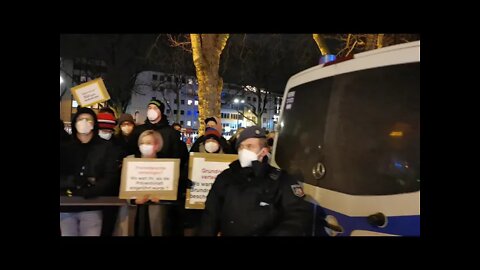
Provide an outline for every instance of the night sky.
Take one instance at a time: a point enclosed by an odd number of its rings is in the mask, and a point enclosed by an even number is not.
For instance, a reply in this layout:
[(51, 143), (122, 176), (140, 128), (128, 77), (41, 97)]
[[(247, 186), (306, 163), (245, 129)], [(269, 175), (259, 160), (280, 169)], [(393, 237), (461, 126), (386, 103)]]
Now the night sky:
[[(272, 92), (283, 93), (286, 83), (291, 76), (303, 70), (318, 64), (320, 53), (313, 39), (311, 34), (246, 34), (231, 34), (228, 42), (222, 54), (220, 70), (219, 72), (225, 83), (248, 84), (266, 88)], [(145, 60), (151, 48), (159, 34), (69, 34), (60, 36), (60, 56), (65, 58), (82, 57), (101, 59), (106, 61), (107, 65), (125, 59), (135, 59), (136, 63), (141, 65), (143, 70), (151, 70), (163, 72), (173, 72), (172, 63), (175, 59), (182, 58), (182, 73), (189, 75), (196, 75), (191, 55), (180, 48), (170, 47), (165, 34), (160, 35), (155, 53), (149, 55), (152, 60), (145, 64)]]

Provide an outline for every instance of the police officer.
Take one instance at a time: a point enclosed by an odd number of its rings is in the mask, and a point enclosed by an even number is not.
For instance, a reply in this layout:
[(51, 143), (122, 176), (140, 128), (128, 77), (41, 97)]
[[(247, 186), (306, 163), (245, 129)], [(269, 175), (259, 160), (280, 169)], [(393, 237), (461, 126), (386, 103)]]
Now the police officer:
[(227, 169), (218, 175), (208, 195), (199, 231), (199, 236), (215, 236), (219, 234), (223, 236), (302, 236), (307, 235), (312, 221), (311, 207), (304, 199), (302, 186), (284, 171), (279, 170), (269, 165), (267, 156), (268, 146), (265, 133), (261, 128), (254, 126), (245, 129), (240, 135), (236, 143), (239, 159), (231, 163)]

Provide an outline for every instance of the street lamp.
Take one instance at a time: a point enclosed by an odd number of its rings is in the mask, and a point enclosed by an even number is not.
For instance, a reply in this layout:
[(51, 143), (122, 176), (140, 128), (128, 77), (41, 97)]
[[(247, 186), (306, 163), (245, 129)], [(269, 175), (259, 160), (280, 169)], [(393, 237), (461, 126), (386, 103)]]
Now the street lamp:
[(238, 109), (239, 111), (238, 106), (239, 100), (240, 99), (236, 98), (234, 100), (235, 105), (236, 103), (237, 113), (237, 121), (236, 128), (238, 131), (238, 122), (239, 120), (238, 117), (239, 119), (238, 114)]
[(238, 131), (239, 119), (239, 102), (243, 104), (244, 102), (245, 104), (245, 100), (240, 100), (237, 98), (235, 98), (234, 101), (235, 105), (236, 103), (237, 113), (237, 129)]

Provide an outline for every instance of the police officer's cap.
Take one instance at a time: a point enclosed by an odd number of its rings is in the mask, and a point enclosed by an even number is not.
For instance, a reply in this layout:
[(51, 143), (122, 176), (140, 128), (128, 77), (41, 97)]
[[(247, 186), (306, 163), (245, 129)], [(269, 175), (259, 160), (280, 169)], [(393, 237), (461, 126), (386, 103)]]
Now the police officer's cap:
[(265, 131), (261, 128), (256, 126), (253, 126), (246, 128), (240, 135), (236, 143), (236, 146), (237, 150), (241, 142), (247, 139), (252, 138), (266, 138), (266, 136)]

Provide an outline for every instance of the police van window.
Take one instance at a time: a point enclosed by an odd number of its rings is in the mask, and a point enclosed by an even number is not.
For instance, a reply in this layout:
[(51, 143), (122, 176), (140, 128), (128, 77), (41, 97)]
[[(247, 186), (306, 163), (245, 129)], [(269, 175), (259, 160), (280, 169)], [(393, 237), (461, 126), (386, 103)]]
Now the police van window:
[[(294, 172), (307, 183), (343, 193), (358, 195), (383, 195), (404, 193), (420, 190), (420, 104), (419, 63), (413, 63), (362, 70), (324, 79), (298, 86), (293, 103), (290, 110), (284, 108), (284, 127), (279, 135), (277, 155), (290, 154), (286, 157), (275, 157), (277, 162), (281, 167)], [(313, 177), (312, 170), (317, 162), (322, 162), (327, 170), (325, 176), (318, 180)], [(318, 101), (326, 98), (330, 99), (313, 106), (312, 100)], [(303, 155), (295, 155), (295, 147), (299, 147)], [(304, 108), (303, 114), (293, 109)], [(297, 100), (298, 89), (302, 93)], [(307, 146), (298, 146), (303, 141)], [(331, 91), (329, 97), (324, 94)], [(285, 143), (279, 140), (286, 138)]]
[(279, 137), (276, 150), (275, 160), (280, 167), (286, 170), (293, 175), (299, 180), (312, 184), (316, 184), (315, 180), (311, 178), (311, 169), (315, 162), (321, 154), (318, 150), (324, 143), (323, 137), (327, 112), (333, 80), (332, 78), (328, 78), (303, 84), (293, 88), (288, 92), (282, 118), (279, 122)]

